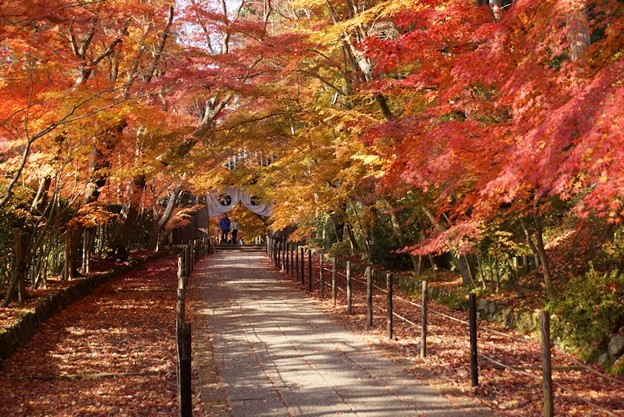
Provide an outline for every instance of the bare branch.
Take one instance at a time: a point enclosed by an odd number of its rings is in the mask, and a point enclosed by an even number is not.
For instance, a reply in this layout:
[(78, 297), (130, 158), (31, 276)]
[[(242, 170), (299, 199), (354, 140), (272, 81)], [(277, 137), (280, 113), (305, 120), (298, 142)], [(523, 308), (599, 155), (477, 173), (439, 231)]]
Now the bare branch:
[(165, 27), (161, 35), (161, 39), (149, 69), (144, 77), (144, 82), (149, 83), (153, 77), (155, 73), (165, 47), (167, 39), (169, 35), (169, 31), (173, 21), (174, 15), (174, 7), (170, 5), (169, 10), (169, 14), (166, 22)]
[[(208, 49), (213, 55), (215, 52), (214, 48), (213, 48), (211, 39), (210, 38), (210, 33), (205, 22), (202, 18), (197, 11), (195, 12), (198, 23), (204, 33), (205, 38)], [(192, 4), (196, 9), (198, 6), (195, 0), (192, 0)]]

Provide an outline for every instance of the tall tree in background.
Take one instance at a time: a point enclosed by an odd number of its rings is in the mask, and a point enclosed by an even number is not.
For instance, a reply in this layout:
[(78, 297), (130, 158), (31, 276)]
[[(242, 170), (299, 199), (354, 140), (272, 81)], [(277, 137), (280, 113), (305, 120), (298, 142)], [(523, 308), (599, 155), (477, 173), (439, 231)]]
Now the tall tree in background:
[(618, 128), (621, 124), (622, 111), (616, 104), (623, 91), (616, 80), (622, 73), (621, 42), (617, 34), (621, 32), (622, 6), (617, 2), (575, 2), (553, 1), (540, 3), (517, 1), (491, 14), (489, 6), (466, 7), (463, 3), (450, 2), (397, 13), (394, 18), (402, 34), (394, 41), (373, 41), (370, 50), (384, 73), (396, 73), (411, 67), (412, 71), (384, 81), (383, 87), (411, 91), (419, 88), (427, 99), (424, 111), (379, 127), (377, 142), (392, 139), (397, 147), (387, 154), (398, 156), (390, 169), (389, 185), (402, 180), (437, 194), (438, 213), (445, 212), (454, 226), (417, 248), (421, 252), (443, 249), (450, 238), (476, 243), (485, 225), (497, 216), (521, 218), (529, 240), (542, 261), (546, 285), (550, 287), (550, 276), (541, 233), (550, 198), (570, 199), (578, 194), (577, 209), (617, 218), (621, 199), (620, 173), (613, 163), (621, 158)]
[[(183, 188), (199, 193), (236, 184), (277, 203), (271, 227), (276, 230), (297, 224), (300, 236), (312, 236), (320, 223), (332, 225), (334, 238), (371, 257), (375, 221), (385, 222), (393, 246), (410, 252), (415, 269), (426, 255), (450, 253), (465, 282), (471, 282), (478, 245), (504, 226), (523, 235), (527, 246), (539, 257), (546, 287), (553, 285), (544, 235), (565, 207), (583, 216), (600, 216), (614, 223), (622, 221), (622, 177), (622, 5), (618, 0), (482, 1), (379, 1), (325, 0), (242, 1), (190, 0), (185, 2), (124, 0), (80, 3), (35, 1), (0, 3), (1, 94), (7, 99), (0, 106), (1, 171), (0, 209), (26, 206), (30, 224), (76, 225), (67, 245), (67, 259), (76, 255), (82, 228), (100, 204), (116, 203), (122, 207), (114, 246), (119, 256), (126, 256), (131, 245), (131, 231), (141, 219), (154, 215), (154, 234), (162, 233)], [(28, 254), (42, 241), (33, 234), (13, 249)], [(235, 170), (228, 170), (225, 161), (245, 154)], [(167, 195), (169, 204), (163, 208), (155, 202)]]

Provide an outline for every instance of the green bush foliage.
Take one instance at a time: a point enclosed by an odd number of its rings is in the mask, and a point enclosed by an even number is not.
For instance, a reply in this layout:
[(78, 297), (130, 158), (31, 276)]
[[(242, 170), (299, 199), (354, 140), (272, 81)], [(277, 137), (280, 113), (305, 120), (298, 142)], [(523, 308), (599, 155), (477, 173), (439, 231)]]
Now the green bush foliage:
[(591, 266), (590, 270), (586, 273), (573, 279), (567, 286), (565, 290), (560, 292), (550, 303), (549, 309), (553, 314), (553, 331), (560, 340), (561, 344), (576, 351), (581, 355), (587, 358), (595, 356), (600, 350), (605, 348), (610, 334), (615, 332), (624, 325), (624, 274), (617, 270), (604, 273), (596, 270)]
[(14, 255), (15, 239), (13, 229), (24, 229), (31, 219), (31, 214), (29, 210), (29, 203), (32, 198), (32, 190), (22, 186), (16, 186), (14, 189), (14, 195), (5, 206), (0, 207), (0, 283), (9, 282)]

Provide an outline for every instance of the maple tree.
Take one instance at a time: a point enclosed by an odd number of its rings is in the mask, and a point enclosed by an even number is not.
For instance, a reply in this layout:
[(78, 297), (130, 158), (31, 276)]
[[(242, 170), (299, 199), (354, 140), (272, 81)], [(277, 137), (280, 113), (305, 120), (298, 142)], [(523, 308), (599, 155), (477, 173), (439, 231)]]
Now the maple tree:
[[(391, 91), (410, 100), (400, 115), (368, 134), (369, 142), (386, 146), (389, 165), (386, 183), (392, 189), (403, 180), (435, 197), (435, 212), (441, 215), (437, 223), (448, 223), (447, 227), (438, 227), (437, 237), (417, 246), (417, 253), (438, 252), (454, 247), (466, 250), (481, 238), (483, 225), (497, 217), (527, 219), (523, 225), (544, 266), (545, 279), (549, 287), (548, 263), (542, 242), (543, 218), (550, 197), (569, 200), (575, 195), (585, 195), (576, 205), (582, 212), (605, 211), (613, 203), (614, 192), (603, 193), (600, 184), (611, 183), (597, 171), (585, 146), (595, 143), (593, 129), (604, 125), (599, 118), (612, 113), (617, 123), (619, 112), (613, 100), (622, 92), (611, 77), (620, 71), (617, 41), (612, 36), (619, 32), (621, 7), (616, 4), (586, 2), (583, 6), (567, 7), (564, 1), (537, 5), (530, 2), (515, 2), (507, 8), (493, 12), (489, 7), (448, 2), (436, 4), (422, 3), (420, 8), (406, 8), (392, 16), (399, 33), (395, 39), (369, 38), (368, 50), (377, 72), (384, 77), (374, 84), (371, 91)], [(585, 30), (593, 42), (579, 49), (579, 20), (587, 19)], [(579, 91), (585, 91), (596, 103), (579, 105)], [(558, 21), (560, 30), (551, 32), (541, 21)], [(601, 127), (603, 138), (617, 139), (617, 132)], [(603, 109), (600, 117), (587, 116), (586, 111), (594, 112), (598, 108)], [(606, 84), (597, 80), (606, 77)], [(618, 218), (613, 211), (608, 215)]]
[[(4, 151), (3, 170), (9, 180), (4, 187), (0, 207), (8, 204), (19, 181), (27, 187), (32, 187), (32, 201), (23, 201), (31, 207), (32, 215), (28, 224), (23, 224), (27, 234), (22, 235), (24, 261), (17, 261), (17, 265), (28, 266), (27, 258), (39, 252), (44, 241), (40, 231), (49, 232), (53, 227), (58, 234), (68, 210), (76, 213), (82, 204), (90, 204), (97, 201), (113, 169), (112, 160), (127, 151), (120, 143), (130, 115), (143, 103), (142, 93), (132, 87), (140, 81), (148, 83), (156, 71), (161, 50), (147, 58), (140, 55), (155, 34), (152, 21), (162, 14), (162, 3), (154, 2), (148, 6), (141, 2), (99, 2), (87, 5), (60, 1), (55, 3), (43, 2), (1, 4), (1, 12), (4, 18), (2, 45), (3, 70), (1, 87), (4, 95), (11, 98), (2, 106), (2, 136)], [(65, 232), (66, 277), (70, 277), (75, 271), (75, 256), (80, 235), (68, 228)], [(130, 24), (141, 21), (145, 26)], [(129, 42), (137, 37), (141, 42)], [(5, 303), (12, 297), (8, 293)]]
[[(224, 183), (258, 184), (277, 204), (272, 227), (277, 230), (296, 223), (299, 227), (298, 236), (319, 237), (327, 228), (327, 219), (334, 220), (335, 238), (368, 256), (376, 222), (395, 232), (395, 246), (411, 254), (415, 268), (429, 255), (447, 254), (469, 287), (489, 274), (500, 290), (500, 277), (506, 275), (512, 284), (516, 273), (512, 264), (514, 256), (533, 254), (537, 259), (547, 293), (563, 281), (560, 253), (566, 250), (555, 236), (559, 232), (585, 242), (588, 233), (604, 235), (598, 246), (611, 239), (620, 222), (621, 189), (617, 162), (620, 158), (621, 94), (621, 5), (617, 2), (436, 2), (288, 2), (279, 14), (286, 32), (303, 38), (273, 61), (281, 77), (250, 91), (251, 97), (237, 96), (237, 105), (216, 133), (226, 152), (271, 148), (277, 159), (269, 167), (228, 172), (221, 167), (217, 178)], [(599, 232), (587, 232), (586, 219), (606, 218)], [(589, 251), (583, 254), (584, 262), (592, 258)]]
[[(258, 198), (276, 203), (273, 217), (259, 222), (274, 231), (297, 227), (294, 239), (306, 238), (328, 250), (423, 271), (426, 266), (452, 266), (468, 287), (485, 286), (488, 278), (499, 292), (502, 279), (515, 283), (514, 257), (520, 255), (537, 257), (546, 292), (553, 292), (565, 276), (586, 273), (589, 250), (572, 272), (563, 264), (575, 254), (558, 235), (573, 236), (585, 246), (612, 247), (622, 219), (622, 3), (616, 0), (476, 1), (283, 0), (279, 1), (113, 1), (84, 3), (29, 1), (0, 3), (0, 61), (0, 90), (7, 99), (0, 105), (2, 246), (8, 250), (1, 270), (19, 290), (22, 281), (42, 282), (39, 272), (58, 268), (58, 254), (65, 253), (64, 276), (78, 275), (78, 254), (86, 271), (94, 244), (124, 259), (135, 246), (156, 247), (181, 222), (175, 205), (183, 191), (201, 194), (231, 186), (245, 188)], [(606, 271), (619, 265), (613, 256), (601, 266)], [(10, 265), (17, 251), (23, 261)], [(600, 231), (590, 231), (588, 224), (599, 225)], [(226, 164), (236, 158), (236, 170)]]

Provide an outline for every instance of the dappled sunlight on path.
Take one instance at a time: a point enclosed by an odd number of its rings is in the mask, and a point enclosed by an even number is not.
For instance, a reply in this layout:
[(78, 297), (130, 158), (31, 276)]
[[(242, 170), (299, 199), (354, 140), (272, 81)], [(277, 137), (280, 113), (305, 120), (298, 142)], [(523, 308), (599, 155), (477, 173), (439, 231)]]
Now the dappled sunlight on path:
[[(195, 305), (194, 321), (206, 323), (212, 337), (211, 346), (195, 346), (195, 355), (202, 357), (204, 350), (213, 354), (216, 369), (208, 369), (213, 388), (219, 385), (234, 416), (317, 416), (341, 415), (376, 416), (491, 416), (491, 411), (467, 399), (449, 398), (442, 395), (423, 381), (418, 381), (372, 347), (366, 337), (348, 332), (307, 299), (283, 283), (278, 273), (265, 268), (263, 253), (224, 251), (200, 264), (193, 281), (201, 291), (202, 305)], [(215, 370), (220, 378), (215, 381)], [(201, 393), (210, 396), (215, 393)]]

